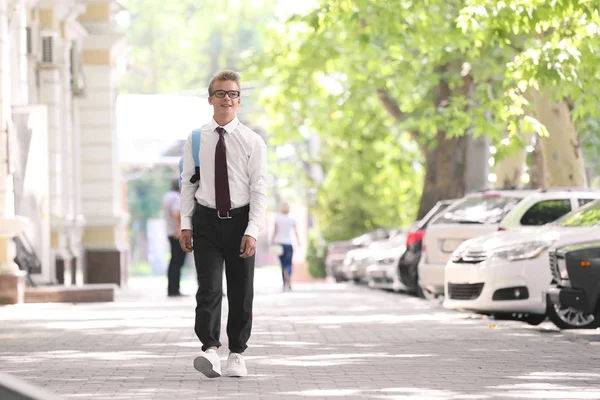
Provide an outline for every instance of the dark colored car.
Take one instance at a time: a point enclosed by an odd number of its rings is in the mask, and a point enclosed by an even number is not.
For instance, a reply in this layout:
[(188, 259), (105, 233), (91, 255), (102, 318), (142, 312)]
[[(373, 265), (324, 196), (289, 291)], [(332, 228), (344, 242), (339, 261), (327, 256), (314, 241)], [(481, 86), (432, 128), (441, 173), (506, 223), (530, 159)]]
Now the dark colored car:
[(550, 266), (554, 282), (548, 290), (549, 306), (554, 307), (557, 313), (563, 313), (565, 318), (553, 321), (560, 329), (592, 329), (600, 326), (600, 240), (573, 245), (550, 250)]
[(433, 208), (419, 221), (408, 231), (406, 245), (406, 249), (399, 261), (398, 267), (398, 271), (401, 282), (407, 287), (409, 291), (415, 293), (420, 297), (426, 297), (418, 285), (418, 267), (421, 256), (422, 246), (422, 240), (425, 234), (426, 228), (430, 221), (454, 202), (454, 200), (442, 200), (437, 202)]

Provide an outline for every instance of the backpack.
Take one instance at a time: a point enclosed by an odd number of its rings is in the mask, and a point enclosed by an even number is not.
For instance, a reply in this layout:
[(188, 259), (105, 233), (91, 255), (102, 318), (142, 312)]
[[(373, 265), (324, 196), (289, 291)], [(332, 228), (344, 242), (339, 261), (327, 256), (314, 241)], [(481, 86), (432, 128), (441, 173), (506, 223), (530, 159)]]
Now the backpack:
[[(194, 160), (195, 168), (195, 173), (190, 179), (190, 183), (195, 183), (200, 180), (199, 171), (199, 160), (200, 138), (200, 129), (192, 130), (192, 152)], [(183, 164), (184, 156), (182, 156), (179, 161), (179, 187), (181, 190), (182, 184), (182, 177), (181, 175), (183, 171)]]

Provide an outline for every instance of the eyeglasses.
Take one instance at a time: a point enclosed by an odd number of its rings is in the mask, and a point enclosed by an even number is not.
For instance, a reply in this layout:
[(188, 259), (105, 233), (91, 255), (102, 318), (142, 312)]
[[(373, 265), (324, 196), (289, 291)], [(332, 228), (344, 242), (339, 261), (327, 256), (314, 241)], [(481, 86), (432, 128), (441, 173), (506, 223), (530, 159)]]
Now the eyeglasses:
[(213, 91), (212, 95), (217, 97), (218, 98), (224, 98), (226, 94), (227, 95), (228, 95), (230, 99), (234, 99), (239, 97), (240, 95), (240, 91), (232, 90), (228, 91), (222, 90), (216, 90), (214, 91)]

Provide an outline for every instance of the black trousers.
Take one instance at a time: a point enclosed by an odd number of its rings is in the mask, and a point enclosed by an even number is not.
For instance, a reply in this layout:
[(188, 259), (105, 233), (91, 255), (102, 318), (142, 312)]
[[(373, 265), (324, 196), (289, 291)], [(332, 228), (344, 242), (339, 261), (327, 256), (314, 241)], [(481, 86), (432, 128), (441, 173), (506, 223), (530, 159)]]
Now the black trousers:
[(180, 244), (178, 240), (173, 236), (168, 236), (170, 244), (171, 252), (171, 258), (169, 264), (167, 273), (168, 281), (168, 295), (175, 295), (180, 293), (180, 286), (181, 270), (185, 262), (186, 254), (182, 249)]
[(250, 337), (252, 324), (253, 288), (255, 257), (240, 258), (241, 241), (249, 221), (249, 205), (230, 211), (231, 219), (219, 219), (216, 210), (196, 204), (196, 210), (193, 217), (193, 240), (194, 256), (199, 282), (199, 286), (196, 296), (196, 308), (195, 331), (204, 351), (209, 347), (221, 347), (220, 339), (223, 265), (224, 262), (227, 285), (227, 297), (229, 309), (227, 321), (227, 334), (229, 342), (229, 351), (237, 353), (243, 353)]

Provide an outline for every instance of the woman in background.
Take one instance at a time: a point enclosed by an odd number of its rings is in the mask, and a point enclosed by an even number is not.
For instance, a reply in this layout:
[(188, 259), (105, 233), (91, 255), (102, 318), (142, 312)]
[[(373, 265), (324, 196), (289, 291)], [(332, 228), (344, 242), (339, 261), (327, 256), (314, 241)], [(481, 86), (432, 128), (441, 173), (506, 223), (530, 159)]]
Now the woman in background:
[(282, 246), (282, 251), (279, 256), (282, 270), (283, 290), (291, 290), (292, 260), (293, 256), (292, 235), (292, 231), (294, 232), (296, 239), (296, 243), (299, 247), (300, 242), (295, 219), (289, 215), (290, 208), (288, 203), (281, 202), (279, 212), (275, 217), (273, 233), (271, 240), (271, 244), (276, 244)]

